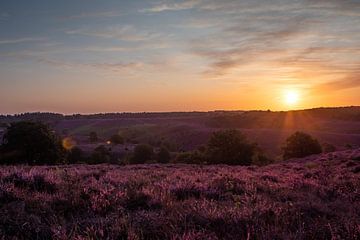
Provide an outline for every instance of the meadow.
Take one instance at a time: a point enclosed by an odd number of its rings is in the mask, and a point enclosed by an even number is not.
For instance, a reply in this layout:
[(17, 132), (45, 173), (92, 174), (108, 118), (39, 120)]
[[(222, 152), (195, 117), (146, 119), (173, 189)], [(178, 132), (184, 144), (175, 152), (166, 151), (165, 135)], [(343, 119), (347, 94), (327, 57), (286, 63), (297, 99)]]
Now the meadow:
[(27, 166), (2, 166), (0, 172), (0, 239), (174, 239), (211, 239), (360, 239), (360, 149), (349, 150), (311, 156), (301, 159), (294, 159), (269, 165), (264, 167), (215, 165), (151, 164), (121, 166), (104, 164), (96, 165)]

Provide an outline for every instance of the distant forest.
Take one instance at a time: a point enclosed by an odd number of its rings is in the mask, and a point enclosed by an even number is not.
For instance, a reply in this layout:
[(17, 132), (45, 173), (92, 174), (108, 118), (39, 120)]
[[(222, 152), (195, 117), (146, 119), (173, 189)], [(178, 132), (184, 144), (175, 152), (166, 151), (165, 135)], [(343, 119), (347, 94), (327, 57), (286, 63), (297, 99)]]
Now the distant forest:
[(227, 121), (231, 116), (231, 120), (248, 120), (249, 122), (266, 117), (280, 117), (290, 113), (296, 116), (304, 116), (317, 118), (330, 119), (353, 121), (360, 121), (360, 106), (352, 106), (348, 107), (317, 108), (312, 109), (288, 111), (279, 111), (275, 112), (270, 110), (264, 111), (257, 110), (251, 111), (217, 111), (201, 112), (197, 111), (191, 112), (147, 112), (131, 113), (127, 112), (119, 113), (108, 113), (86, 114), (80, 114), (66, 115), (57, 113), (45, 112), (40, 112), (24, 113), (12, 115), (0, 115), (0, 123), (4, 124), (19, 121), (37, 121), (48, 122), (66, 120), (97, 119), (111, 119), (134, 118), (177, 118), (182, 117), (197, 118), (201, 117), (208, 118), (214, 117), (216, 122), (223, 121)]

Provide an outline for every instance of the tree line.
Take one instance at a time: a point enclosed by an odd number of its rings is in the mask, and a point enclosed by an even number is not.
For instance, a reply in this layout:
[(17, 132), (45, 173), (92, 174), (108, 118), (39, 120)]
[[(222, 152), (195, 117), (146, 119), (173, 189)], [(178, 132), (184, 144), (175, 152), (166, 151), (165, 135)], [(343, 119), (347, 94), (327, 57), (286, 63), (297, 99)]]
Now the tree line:
[[(231, 129), (221, 130), (213, 133), (206, 145), (189, 152), (172, 153), (164, 146), (156, 148), (147, 144), (137, 144), (132, 151), (121, 157), (113, 153), (110, 144), (124, 144), (124, 139), (116, 133), (109, 138), (109, 145), (98, 145), (89, 156), (85, 156), (81, 148), (75, 146), (68, 139), (59, 137), (51, 127), (41, 122), (27, 121), (21, 121), (19, 122), (11, 123), (7, 128), (3, 137), (3, 141), (0, 147), (0, 163), (5, 164), (21, 164), (38, 165), (61, 164), (87, 163), (92, 164), (104, 163), (131, 164), (156, 163), (171, 163), (206, 164), (251, 165), (265, 165), (274, 162), (274, 160), (265, 155), (257, 143), (249, 141), (246, 136), (237, 130)], [(321, 153), (323, 150), (318, 140), (308, 134), (301, 132), (294, 132), (285, 142), (282, 149), (282, 156), (284, 160), (292, 158), (301, 158), (309, 155)], [(97, 142), (97, 136), (94, 131), (90, 135), (90, 141)], [(333, 146), (327, 146), (327, 151), (334, 150)]]

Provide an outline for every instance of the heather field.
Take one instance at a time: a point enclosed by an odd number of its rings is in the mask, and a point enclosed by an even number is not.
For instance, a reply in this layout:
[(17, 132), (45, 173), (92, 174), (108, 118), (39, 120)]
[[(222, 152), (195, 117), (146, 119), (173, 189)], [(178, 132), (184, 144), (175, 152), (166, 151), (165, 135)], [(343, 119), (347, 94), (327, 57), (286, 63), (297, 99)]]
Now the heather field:
[(171, 164), (162, 165), (152, 164), (124, 166), (110, 165), (79, 165), (57, 166), (2, 166), (0, 172), (0, 239), (180, 239), (354, 239), (360, 239), (360, 149), (311, 156), (303, 159), (294, 159), (262, 167), (251, 166), (247, 167), (219, 165), (210, 166)]

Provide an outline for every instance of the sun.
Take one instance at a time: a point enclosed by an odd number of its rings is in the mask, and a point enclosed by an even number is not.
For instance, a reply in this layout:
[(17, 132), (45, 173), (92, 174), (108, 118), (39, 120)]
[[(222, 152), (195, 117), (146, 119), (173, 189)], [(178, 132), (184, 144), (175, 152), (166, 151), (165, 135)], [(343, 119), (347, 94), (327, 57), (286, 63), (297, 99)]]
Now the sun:
[(290, 105), (288, 106), (293, 106), (297, 104), (299, 101), (299, 92), (295, 90), (286, 90), (284, 96), (284, 100), (285, 104)]

